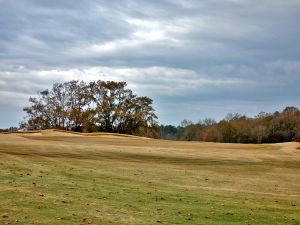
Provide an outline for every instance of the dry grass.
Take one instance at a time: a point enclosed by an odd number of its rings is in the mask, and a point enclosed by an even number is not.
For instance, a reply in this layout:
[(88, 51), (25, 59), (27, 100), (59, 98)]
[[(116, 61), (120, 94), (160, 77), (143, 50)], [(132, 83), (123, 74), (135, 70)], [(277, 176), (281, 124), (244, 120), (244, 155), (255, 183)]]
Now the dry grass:
[(112, 137), (121, 138), (119, 137), (146, 139), (148, 138), (136, 136), (132, 135), (115, 133), (97, 132), (89, 133), (85, 133), (70, 131), (55, 129), (47, 129), (49, 130), (45, 130), (27, 131), (22, 131), (10, 132), (6, 132), (0, 133), (1, 134), (15, 134), (23, 136), (25, 135), (28, 136), (73, 136), (91, 136), (95, 137), (99, 136)]
[(131, 137), (103, 135), (87, 136), (51, 130), (32, 134), (0, 134), (0, 222), (14, 224), (180, 224), (300, 224), (300, 160), (299, 143), (289, 143), (269, 145), (254, 145), (164, 141)]

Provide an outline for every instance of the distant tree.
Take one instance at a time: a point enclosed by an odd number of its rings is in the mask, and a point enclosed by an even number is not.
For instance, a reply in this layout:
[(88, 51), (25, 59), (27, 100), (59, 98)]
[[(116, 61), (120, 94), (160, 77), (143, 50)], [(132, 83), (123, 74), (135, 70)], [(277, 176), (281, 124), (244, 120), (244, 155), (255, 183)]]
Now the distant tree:
[(176, 140), (177, 138), (177, 134), (178, 130), (177, 127), (176, 127), (172, 125), (165, 125), (167, 126), (161, 125), (160, 128), (160, 137), (163, 139)]
[(9, 127), (8, 130), (8, 132), (14, 132), (18, 131), (18, 127)]
[(218, 139), (216, 139), (220, 142), (225, 142), (229, 143), (232, 142), (232, 143), (236, 142), (237, 131), (233, 125), (233, 124), (227, 121), (223, 120), (217, 124), (218, 134)]
[(191, 124), (187, 126), (186, 125), (184, 132), (184, 140), (193, 141), (200, 140), (201, 125), (199, 124)]
[(205, 118), (205, 119), (201, 121), (201, 119), (199, 122), (200, 124), (206, 127), (211, 126), (216, 124), (216, 122), (214, 118), (207, 117), (209, 118)]
[(260, 119), (265, 118), (271, 116), (271, 113), (261, 112), (259, 114), (255, 116), (255, 118)]
[(194, 123), (190, 120), (185, 119), (181, 121), (180, 126), (185, 128), (186, 127), (193, 124)]
[(237, 113), (228, 113), (225, 118), (224, 120), (227, 121), (231, 121), (241, 119), (239, 118), (243, 117), (241, 114)]
[[(230, 113), (222, 120), (216, 123), (213, 119), (209, 119), (200, 120), (198, 124), (195, 124), (185, 119), (176, 129), (176, 134), (172, 134), (173, 139), (180, 140), (194, 140), (237, 143), (273, 143), (277, 142), (300, 141), (300, 111), (298, 108), (290, 106), (285, 108), (282, 112), (268, 113), (262, 112), (253, 118), (247, 118), (247, 117), (237, 113)], [(169, 137), (165, 133), (160, 137)], [(164, 129), (167, 126), (163, 126)]]
[(218, 131), (216, 126), (209, 126), (203, 130), (202, 135), (202, 139), (201, 139), (202, 141), (213, 142), (217, 142), (218, 140)]

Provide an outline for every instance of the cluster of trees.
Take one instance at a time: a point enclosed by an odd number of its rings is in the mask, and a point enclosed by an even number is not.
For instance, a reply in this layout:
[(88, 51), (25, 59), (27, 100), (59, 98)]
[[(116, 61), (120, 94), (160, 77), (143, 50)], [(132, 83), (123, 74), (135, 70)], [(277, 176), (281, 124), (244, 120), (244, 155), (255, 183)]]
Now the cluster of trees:
[(3, 132), (14, 132), (18, 131), (18, 127), (10, 127), (8, 128), (0, 129), (0, 133)]
[(160, 135), (162, 139), (180, 140), (199, 141), (225, 142), (230, 143), (272, 143), (294, 141), (300, 141), (300, 110), (295, 107), (286, 107), (282, 112), (268, 113), (261, 112), (253, 118), (249, 118), (243, 115), (230, 113), (222, 121), (216, 122), (214, 119), (208, 118), (197, 123), (186, 120), (182, 121), (181, 125), (176, 127), (171, 125), (163, 126), (160, 127)]
[(53, 85), (52, 89), (39, 92), (37, 97), (30, 97), (29, 102), (31, 104), (23, 109), (27, 114), (27, 121), (21, 124), (21, 128), (31, 130), (55, 128), (60, 129), (87, 132), (94, 132), (99, 131), (124, 133), (152, 137), (159, 137), (159, 127), (156, 121), (157, 117), (154, 109), (152, 105), (153, 100), (148, 97), (144, 96), (139, 97), (126, 87), (126, 82), (103, 81), (99, 80), (95, 82), (86, 83), (86, 82), (73, 80), (65, 83), (57, 83)]

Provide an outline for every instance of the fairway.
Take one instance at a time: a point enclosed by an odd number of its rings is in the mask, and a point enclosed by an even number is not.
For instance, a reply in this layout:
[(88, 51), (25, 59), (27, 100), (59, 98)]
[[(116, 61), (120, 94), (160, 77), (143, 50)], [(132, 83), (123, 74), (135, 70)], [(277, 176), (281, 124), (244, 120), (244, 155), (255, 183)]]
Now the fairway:
[(134, 224), (139, 225), (153, 224), (238, 225), (242, 224), (261, 225), (275, 225), (300, 224), (300, 143), (292, 143), (257, 145), (229, 144), (196, 142), (165, 141), (127, 136), (104, 135), (84, 136), (78, 134), (50, 131), (36, 134), (0, 134), (0, 224), (50, 224), (105, 224)]

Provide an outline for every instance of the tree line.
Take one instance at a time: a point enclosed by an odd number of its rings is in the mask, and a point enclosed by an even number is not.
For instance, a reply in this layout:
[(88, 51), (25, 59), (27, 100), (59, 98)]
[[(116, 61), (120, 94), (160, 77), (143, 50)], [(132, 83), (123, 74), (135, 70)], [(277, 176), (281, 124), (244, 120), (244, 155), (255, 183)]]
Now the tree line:
[(286, 107), (283, 111), (279, 112), (269, 113), (262, 112), (253, 118), (246, 117), (237, 113), (230, 113), (222, 120), (218, 122), (211, 118), (204, 119), (196, 123), (188, 120), (183, 120), (179, 126), (167, 125), (160, 125), (160, 137), (163, 139), (177, 140), (200, 141), (236, 143), (271, 143), (295, 141), (300, 141), (300, 110), (295, 107)]
[(146, 96), (137, 96), (133, 91), (128, 88), (126, 82), (103, 81), (99, 80), (94, 82), (87, 83), (82, 81), (72, 80), (72, 81), (61, 83), (55, 83), (50, 90), (48, 89), (39, 92), (37, 97), (29, 97), (29, 105), (23, 109), (27, 114), (26, 121), (21, 123), (20, 128), (30, 130), (48, 129), (52, 128), (84, 132), (113, 132), (152, 137), (159, 137), (159, 128), (155, 111), (152, 105), (153, 100)]
[[(240, 143), (270, 143), (294, 141), (300, 141), (300, 110), (295, 107), (287, 107), (281, 112), (268, 113), (262, 112), (253, 118), (248, 117), (237, 113), (230, 113), (222, 120), (218, 122), (211, 118), (207, 118), (196, 123), (188, 120), (183, 120), (179, 126), (167, 125), (158, 125), (156, 113), (152, 105), (154, 101), (146, 96), (137, 96), (133, 91), (128, 88), (126, 82), (102, 81), (100, 80), (88, 83), (81, 81), (74, 80), (67, 82), (54, 84), (51, 89), (47, 89), (39, 92), (37, 97), (29, 97), (29, 105), (23, 109), (27, 114), (26, 121), (21, 123), (20, 128), (30, 130), (50, 129), (51, 128), (83, 132), (107, 132), (128, 134), (173, 140), (204, 141), (217, 142)], [(11, 128), (2, 131), (14, 131), (18, 128)]]

